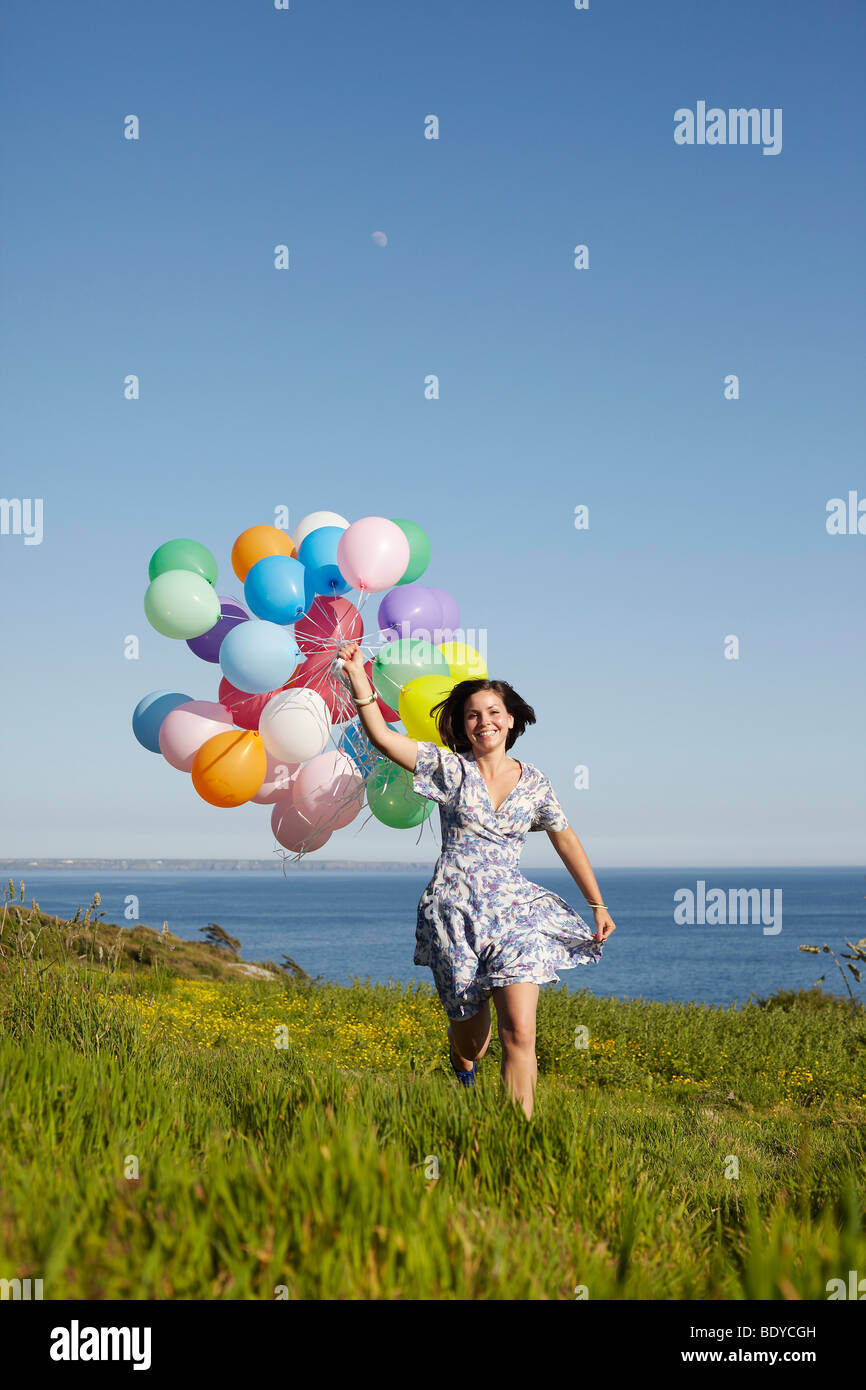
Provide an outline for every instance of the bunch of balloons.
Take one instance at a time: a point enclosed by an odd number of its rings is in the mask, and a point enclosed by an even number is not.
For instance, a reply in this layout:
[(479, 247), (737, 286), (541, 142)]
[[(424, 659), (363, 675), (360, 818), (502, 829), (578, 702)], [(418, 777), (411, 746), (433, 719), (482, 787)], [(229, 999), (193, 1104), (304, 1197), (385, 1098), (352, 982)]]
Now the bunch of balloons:
[[(227, 809), (250, 802), (271, 806), (271, 827), (279, 845), (299, 856), (324, 846), (333, 831), (354, 821), (365, 803), (380, 822), (400, 829), (422, 824), (435, 804), (414, 792), (411, 773), (377, 752), (367, 739), (350, 694), (333, 667), (341, 644), (364, 639), (362, 610), (369, 593), (380, 593), (376, 655), (365, 663), (382, 714), (392, 730), (401, 722), (411, 738), (442, 743), (430, 711), (460, 680), (488, 675), (479, 652), (454, 639), (459, 629), (459, 609), (449, 592), (416, 583), (428, 567), (431, 552), (428, 537), (415, 522), (371, 516), (352, 522), (332, 512), (318, 511), (304, 517), (292, 534), (272, 525), (254, 525), (236, 538), (231, 551), (232, 570), (243, 585), (244, 600), (217, 594), (217, 564), (211, 552), (196, 540), (178, 539), (161, 544), (151, 557), (144, 606), (148, 621), (162, 635), (185, 642), (196, 657), (221, 669), (217, 700), (200, 700), (178, 691), (157, 690), (141, 699), (131, 720), (138, 743), (190, 776), (195, 792), (210, 805)], [(357, 589), (356, 602), (345, 595)]]

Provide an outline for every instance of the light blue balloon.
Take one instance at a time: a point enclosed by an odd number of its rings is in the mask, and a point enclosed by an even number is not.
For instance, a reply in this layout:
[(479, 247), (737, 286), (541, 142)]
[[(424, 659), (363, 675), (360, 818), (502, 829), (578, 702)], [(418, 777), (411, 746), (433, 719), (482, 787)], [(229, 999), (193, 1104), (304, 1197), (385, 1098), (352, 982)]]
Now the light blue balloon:
[(251, 619), (240, 623), (228, 632), (220, 647), (219, 664), (226, 679), (239, 690), (249, 693), (266, 693), (284, 686), (300, 662), (301, 654), (293, 633), (269, 621)]
[(178, 705), (192, 701), (194, 697), (181, 693), (162, 690), (153, 692), (143, 698), (135, 708), (132, 718), (132, 726), (135, 737), (144, 748), (157, 754), (161, 753), (158, 740), (159, 731), (164, 718)]
[(309, 573), (316, 593), (332, 596), (347, 593), (352, 587), (343, 576), (337, 564), (337, 548), (340, 540), (345, 533), (344, 528), (327, 526), (315, 529), (306, 536), (298, 550), (298, 559)]
[(280, 555), (264, 557), (250, 568), (244, 584), (244, 594), (247, 605), (257, 618), (279, 625), (293, 624), (305, 611), (305, 569), (297, 558)]
[[(354, 760), (365, 779), (372, 772), (374, 764), (379, 755), (378, 750), (374, 749), (362, 727), (356, 723), (350, 723), (344, 731), (340, 741), (339, 748)], [(389, 722), (387, 728), (397, 731), (397, 725)]]

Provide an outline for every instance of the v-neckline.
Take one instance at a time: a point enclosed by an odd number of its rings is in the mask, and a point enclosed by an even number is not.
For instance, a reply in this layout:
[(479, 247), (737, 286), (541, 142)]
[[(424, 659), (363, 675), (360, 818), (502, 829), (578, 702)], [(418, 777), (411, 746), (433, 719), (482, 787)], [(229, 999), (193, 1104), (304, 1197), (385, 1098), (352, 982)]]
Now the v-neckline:
[(506, 795), (500, 803), (498, 807), (494, 807), (488, 786), (473, 754), (471, 754), (472, 762), (484, 786), (491, 809), (494, 815), (498, 815), (503, 806), (510, 796), (515, 793), (523, 780), (524, 774), (524, 765), (519, 759), (515, 759), (520, 767), (521, 771), (518, 781), (512, 789)]

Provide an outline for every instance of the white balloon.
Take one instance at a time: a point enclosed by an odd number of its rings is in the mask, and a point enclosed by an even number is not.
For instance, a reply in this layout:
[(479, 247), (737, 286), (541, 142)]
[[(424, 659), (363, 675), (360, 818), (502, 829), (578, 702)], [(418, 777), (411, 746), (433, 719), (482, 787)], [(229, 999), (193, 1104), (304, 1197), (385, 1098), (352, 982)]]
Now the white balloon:
[(323, 527), (339, 527), (344, 530), (348, 528), (350, 523), (347, 519), (333, 512), (327, 511), (317, 511), (306, 516), (299, 522), (292, 536), (297, 552), (306, 536), (314, 530)]
[(325, 749), (329, 742), (331, 722), (326, 704), (319, 693), (304, 687), (277, 692), (264, 708), (260, 718), (259, 731), (266, 750), (276, 760), (288, 763), (299, 763), (316, 756)]

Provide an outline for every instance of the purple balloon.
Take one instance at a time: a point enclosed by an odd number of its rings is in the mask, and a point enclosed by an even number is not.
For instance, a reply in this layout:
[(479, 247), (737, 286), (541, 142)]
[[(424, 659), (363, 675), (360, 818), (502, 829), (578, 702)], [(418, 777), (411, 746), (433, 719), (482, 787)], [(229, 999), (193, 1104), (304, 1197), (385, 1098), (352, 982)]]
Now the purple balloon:
[(441, 634), (435, 641), (449, 641), (460, 628), (460, 615), (458, 605), (452, 595), (439, 588), (430, 588), (429, 592), (439, 600), (441, 608)]
[(413, 583), (395, 588), (386, 593), (379, 606), (377, 617), (380, 632), (387, 635), (390, 640), (412, 637), (421, 632), (431, 641), (436, 641), (436, 631), (442, 627), (442, 614), (440, 602), (435, 591), (423, 585)]
[(239, 623), (249, 620), (249, 613), (239, 602), (231, 598), (220, 596), (221, 617), (210, 630), (198, 637), (187, 640), (187, 645), (195, 655), (208, 662), (217, 663), (222, 642), (229, 631)]

